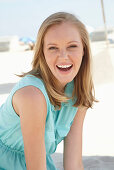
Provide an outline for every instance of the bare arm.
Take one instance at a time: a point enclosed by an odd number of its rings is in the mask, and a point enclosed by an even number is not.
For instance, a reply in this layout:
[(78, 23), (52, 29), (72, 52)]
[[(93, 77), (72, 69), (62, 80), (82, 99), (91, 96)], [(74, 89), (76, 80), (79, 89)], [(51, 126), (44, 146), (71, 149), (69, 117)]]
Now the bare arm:
[(19, 116), (20, 116), (21, 127), (24, 143), (24, 149), (26, 162), (27, 170), (38, 170), (43, 169), (41, 170), (46, 170), (46, 159), (45, 142), (44, 138), (45, 130), (46, 112), (47, 114), (46, 103), (45, 98), (40, 90), (35, 87), (31, 86), (27, 86), (29, 87), (25, 87), (16, 92), (13, 98), (13, 104), (14, 108)]
[(86, 110), (86, 108), (80, 109), (82, 108), (78, 109), (77, 113), (74, 119), (73, 123), (69, 132), (64, 141), (64, 161), (63, 159), (64, 165), (64, 169), (67, 170), (85, 170), (83, 169), (82, 158), (82, 133), (83, 123), (87, 108)]

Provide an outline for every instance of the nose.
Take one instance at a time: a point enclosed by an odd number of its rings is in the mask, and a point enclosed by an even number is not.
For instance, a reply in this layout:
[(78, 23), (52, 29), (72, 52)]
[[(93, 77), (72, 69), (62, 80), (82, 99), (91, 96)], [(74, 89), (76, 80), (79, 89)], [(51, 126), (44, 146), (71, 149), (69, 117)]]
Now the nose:
[(60, 52), (59, 57), (62, 58), (68, 58), (68, 54), (66, 50), (65, 49), (61, 49)]

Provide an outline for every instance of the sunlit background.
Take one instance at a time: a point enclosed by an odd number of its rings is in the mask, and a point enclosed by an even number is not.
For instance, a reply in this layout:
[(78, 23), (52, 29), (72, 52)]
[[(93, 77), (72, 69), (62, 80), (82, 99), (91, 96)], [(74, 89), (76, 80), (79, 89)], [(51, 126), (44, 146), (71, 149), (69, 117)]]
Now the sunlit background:
[[(52, 13), (60, 11), (64, 11), (72, 13), (76, 15), (86, 26), (89, 33), (91, 45), (93, 60), (93, 78), (95, 86), (96, 94), (96, 98), (100, 101), (94, 105), (93, 109), (89, 109), (86, 116), (84, 124), (83, 137), (83, 155), (101, 155), (114, 156), (114, 132), (113, 134), (114, 126), (114, 71), (114, 0), (104, 0), (104, 7), (105, 23), (103, 17), (103, 10), (101, 0), (0, 0), (0, 105), (4, 102), (10, 91), (14, 85), (20, 78), (13, 74), (19, 74), (26, 71), (30, 70), (33, 53), (32, 49), (34, 45), (39, 27), (44, 19)], [(63, 142), (58, 147), (56, 152), (62, 153), (63, 149)]]
[[(55, 12), (60, 11), (65, 11), (70, 12), (74, 14), (80, 18), (86, 25), (91, 27), (94, 29), (98, 28), (103, 27), (102, 11), (101, 6), (101, 0), (61, 0), (31, 0), (0, 0), (0, 36), (13, 35), (17, 35), (20, 37), (26, 36), (31, 38), (36, 39), (36, 35), (39, 27), (43, 20), (49, 15)], [(112, 26), (113, 28), (114, 24), (114, 1), (112, 0), (104, 0), (104, 5), (106, 17), (107, 25), (111, 27)]]

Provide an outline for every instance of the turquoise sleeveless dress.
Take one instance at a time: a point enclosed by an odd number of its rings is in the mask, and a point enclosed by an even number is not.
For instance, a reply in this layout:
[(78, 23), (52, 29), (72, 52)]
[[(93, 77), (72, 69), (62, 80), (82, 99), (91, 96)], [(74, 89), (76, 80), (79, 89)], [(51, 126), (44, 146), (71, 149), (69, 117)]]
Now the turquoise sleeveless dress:
[[(45, 97), (47, 105), (47, 114), (45, 128), (45, 138), (46, 156), (46, 160), (47, 170), (57, 170), (51, 157), (51, 154), (55, 152), (56, 150), (57, 145), (61, 142), (68, 133), (72, 124), (74, 118), (78, 108), (72, 107), (73, 103), (72, 99), (71, 101), (70, 99), (68, 103), (62, 103), (62, 105), (61, 110), (55, 110), (53, 105), (51, 104), (47, 94), (46, 89), (42, 80), (36, 77), (31, 75), (26, 75), (28, 76), (23, 77), (14, 87), (10, 93), (4, 104), (1, 105), (0, 110), (0, 170), (26, 170), (26, 165), (24, 153), (24, 147), (23, 140), (20, 123), (20, 118), (15, 112), (12, 105), (12, 98), (15, 92), (20, 89), (26, 86), (30, 86), (31, 85), (36, 87), (41, 90), (41, 91)], [(71, 96), (73, 88), (73, 82), (69, 82), (66, 87), (65, 92), (68, 96)]]

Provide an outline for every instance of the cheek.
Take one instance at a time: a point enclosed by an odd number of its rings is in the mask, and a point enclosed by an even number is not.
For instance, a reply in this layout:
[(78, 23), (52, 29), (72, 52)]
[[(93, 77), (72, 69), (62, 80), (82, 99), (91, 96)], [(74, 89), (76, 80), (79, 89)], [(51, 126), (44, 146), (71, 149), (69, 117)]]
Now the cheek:
[(55, 61), (56, 59), (57, 53), (56, 52), (52, 52), (44, 51), (44, 55), (47, 62), (51, 63)]
[(83, 52), (82, 51), (78, 51), (74, 53), (71, 54), (73, 55), (71, 55), (74, 61), (78, 63), (80, 63), (82, 60), (83, 56)]
[(78, 57), (74, 58), (73, 63), (74, 61), (75, 69), (78, 70), (79, 70), (80, 67), (82, 62), (82, 57), (83, 59), (82, 55), (80, 56), (76, 56)]
[(44, 56), (47, 63), (49, 62), (50, 58), (50, 57), (47, 52), (47, 51), (44, 50)]
[(55, 62), (54, 63), (54, 58), (48, 54), (44, 53), (46, 54), (44, 54), (45, 58), (47, 64), (50, 69), (53, 67)]

